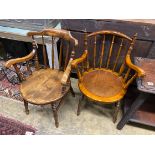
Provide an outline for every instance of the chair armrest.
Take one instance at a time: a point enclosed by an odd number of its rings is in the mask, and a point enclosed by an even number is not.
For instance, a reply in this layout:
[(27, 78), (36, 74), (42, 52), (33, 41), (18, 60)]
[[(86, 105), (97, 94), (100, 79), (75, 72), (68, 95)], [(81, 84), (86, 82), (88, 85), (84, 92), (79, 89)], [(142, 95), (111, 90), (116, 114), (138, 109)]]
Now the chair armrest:
[(76, 59), (72, 61), (72, 64), (71, 64), (73, 68), (76, 68), (78, 64), (82, 62), (87, 58), (88, 52), (86, 49), (81, 57)]
[(66, 85), (71, 72), (71, 63), (72, 65), (73, 58), (70, 58), (69, 62), (63, 75), (61, 80), (61, 84)]
[(71, 72), (71, 67), (73, 66), (71, 66), (74, 56), (75, 56), (75, 52), (73, 50), (71, 53), (71, 56), (67, 66), (62, 77), (61, 82), (62, 85), (66, 85)]
[(36, 50), (34, 48), (31, 53), (24, 57), (13, 59), (8, 60), (5, 64), (4, 66), (7, 68), (11, 67), (11, 66), (16, 64), (19, 63), (27, 61), (31, 59), (32, 59), (35, 54)]
[(131, 55), (127, 54), (126, 59), (126, 63), (130, 68), (134, 70), (138, 73), (138, 77), (142, 77), (146, 75), (145, 74), (144, 70), (143, 70), (139, 67), (135, 65), (131, 62), (130, 56)]

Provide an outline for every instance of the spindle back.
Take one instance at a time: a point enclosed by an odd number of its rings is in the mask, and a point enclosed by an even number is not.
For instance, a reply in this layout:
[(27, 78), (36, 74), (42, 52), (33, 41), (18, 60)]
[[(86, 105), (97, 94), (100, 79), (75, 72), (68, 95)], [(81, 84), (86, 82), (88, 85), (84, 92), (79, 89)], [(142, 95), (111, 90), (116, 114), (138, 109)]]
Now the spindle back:
[[(103, 68), (110, 70), (117, 73), (121, 76), (123, 77), (124, 81), (130, 80), (130, 77), (132, 80), (132, 76), (137, 76), (133, 74), (132, 74), (131, 69), (130, 67), (126, 65), (125, 61), (126, 55), (130, 55), (137, 36), (137, 34), (134, 35), (132, 39), (128, 36), (122, 33), (114, 31), (107, 30), (103, 30), (103, 31), (94, 32), (90, 34), (87, 34), (87, 32), (85, 32), (84, 41), (84, 46), (85, 50), (88, 50), (87, 69), (87, 70), (91, 68), (93, 69), (100, 68), (100, 69)], [(130, 73), (131, 73), (131, 75), (129, 75)]]
[[(28, 34), (27, 35), (32, 37), (33, 41), (37, 39), (35, 38), (41, 38), (42, 49), (43, 57), (43, 63), (44, 68), (48, 68), (49, 66), (49, 61), (47, 57), (47, 50), (45, 45), (48, 39), (48, 43), (50, 42), (52, 46), (52, 50), (51, 51), (52, 55), (51, 60), (52, 65), (52, 69), (55, 69), (55, 64), (56, 58), (55, 54), (57, 54), (55, 50), (57, 49), (54, 47), (58, 47), (58, 56), (59, 70), (65, 70), (66, 68), (70, 57), (71, 51), (74, 51), (75, 47), (76, 46), (78, 45), (78, 41), (70, 34), (70, 31), (54, 29), (44, 29), (43, 31), (37, 32), (28, 32)], [(41, 67), (40, 66), (38, 58), (38, 50), (35, 55), (35, 66), (37, 70)], [(60, 41), (60, 46), (55, 45), (57, 41), (58, 44)]]

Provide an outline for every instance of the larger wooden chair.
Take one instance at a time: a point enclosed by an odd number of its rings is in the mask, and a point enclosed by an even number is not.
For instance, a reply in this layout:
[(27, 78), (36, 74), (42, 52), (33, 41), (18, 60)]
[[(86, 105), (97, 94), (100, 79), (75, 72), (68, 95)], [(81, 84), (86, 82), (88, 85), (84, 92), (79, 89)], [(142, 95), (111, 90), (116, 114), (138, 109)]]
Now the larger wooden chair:
[[(65, 95), (66, 95), (70, 90), (73, 96), (75, 95), (71, 86), (70, 77), (69, 79), (71, 68), (71, 63), (73, 59), (74, 55), (74, 48), (78, 45), (78, 41), (74, 38), (72, 36), (69, 31), (64, 30), (50, 29), (44, 29), (43, 31), (37, 32), (30, 32), (26, 35), (31, 36), (33, 41), (32, 42), (33, 48), (32, 52), (28, 55), (24, 57), (10, 60), (6, 62), (5, 67), (9, 68), (13, 65), (15, 69), (20, 81), (21, 81), (20, 87), (20, 91), (24, 101), (25, 110), (26, 114), (29, 114), (28, 103), (34, 104), (43, 106), (41, 105), (51, 104), (54, 116), (56, 128), (57, 127), (59, 126), (58, 118), (58, 114), (57, 113), (62, 103), (62, 101)], [(60, 42), (59, 63), (59, 69), (55, 69), (55, 53), (54, 49), (55, 43), (55, 39), (59, 40), (58, 39), (58, 37)], [(52, 45), (52, 51), (51, 49), (52, 55), (52, 68), (49, 68), (49, 64), (48, 62), (45, 44), (46, 42), (50, 42)], [(42, 50), (43, 54), (43, 64), (41, 65), (38, 60), (38, 53), (39, 55), (37, 48), (36, 39), (39, 39), (38, 37), (40, 37), (40, 42), (43, 46)], [(27, 68), (29, 75), (28, 77), (25, 77), (18, 65), (20, 63), (24, 63), (22, 62), (26, 62)], [(29, 64), (29, 61), (33, 59), (34, 57), (35, 63), (35, 70), (33, 73)]]
[(120, 102), (126, 93), (128, 87), (137, 76), (139, 77), (144, 76), (144, 71), (132, 63), (130, 57), (131, 52), (136, 39), (137, 33), (132, 38), (122, 33), (114, 31), (104, 30), (89, 34), (85, 33), (84, 39), (84, 43), (85, 49), (83, 55), (79, 58), (72, 61), (72, 67), (77, 68), (78, 82), (79, 88), (82, 93), (82, 97), (80, 98), (78, 106), (77, 115), (79, 115), (81, 107), (81, 102), (85, 97), (94, 101), (103, 103), (108, 104), (113, 104), (114, 106), (113, 122), (115, 122), (117, 118), (118, 113), (120, 106)]

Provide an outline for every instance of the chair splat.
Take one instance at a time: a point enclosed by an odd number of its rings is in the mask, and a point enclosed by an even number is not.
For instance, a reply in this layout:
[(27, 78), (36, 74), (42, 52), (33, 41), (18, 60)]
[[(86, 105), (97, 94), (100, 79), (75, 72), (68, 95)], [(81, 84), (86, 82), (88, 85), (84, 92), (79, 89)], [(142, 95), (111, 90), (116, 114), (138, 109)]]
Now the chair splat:
[(69, 54), (70, 43), (68, 42), (67, 41), (67, 46), (65, 56), (65, 64), (64, 68), (68, 67), (67, 66)]
[(33, 39), (32, 45), (34, 50), (35, 49), (36, 50), (34, 58), (35, 64), (35, 69), (38, 70), (39, 70), (40, 67), (38, 57), (37, 51), (36, 42), (33, 35), (32, 36), (32, 41)]
[(113, 34), (112, 41), (110, 47), (108, 58), (107, 63), (106, 69), (107, 68), (109, 67), (110, 60), (112, 53), (114, 42), (115, 36)]
[(128, 68), (128, 69), (124, 77), (124, 81), (125, 83), (130, 73), (131, 69), (132, 68)]
[(28, 61), (26, 61), (27, 72), (28, 71), (31, 75), (32, 73), (32, 72)]
[(101, 69), (102, 65), (104, 53), (105, 43), (105, 35), (104, 35), (102, 43), (102, 49), (100, 57), (100, 66), (99, 66)]
[[(84, 50), (88, 51), (88, 39), (86, 30), (85, 29), (84, 38)], [(86, 59), (85, 64), (86, 70), (90, 69), (89, 68), (89, 62), (88, 57), (90, 56), (87, 56), (87, 61)]]
[(52, 35), (52, 69), (54, 69), (54, 37)]
[(44, 36), (42, 34), (42, 38), (43, 50), (43, 55), (44, 65), (46, 69), (47, 67), (47, 58), (45, 46)]
[(95, 69), (96, 65), (96, 44), (97, 36), (95, 34), (94, 41), (94, 52), (93, 56), (94, 54), (93, 65), (93, 69)]
[(62, 53), (63, 43), (62, 38), (60, 42), (60, 47), (59, 60), (59, 70), (61, 70), (61, 69), (62, 65), (61, 67), (62, 63)]
[(118, 59), (120, 55), (121, 49), (122, 51), (123, 41), (123, 37), (121, 40), (121, 44), (120, 44), (118, 52), (116, 58), (113, 69), (114, 72), (118, 61)]

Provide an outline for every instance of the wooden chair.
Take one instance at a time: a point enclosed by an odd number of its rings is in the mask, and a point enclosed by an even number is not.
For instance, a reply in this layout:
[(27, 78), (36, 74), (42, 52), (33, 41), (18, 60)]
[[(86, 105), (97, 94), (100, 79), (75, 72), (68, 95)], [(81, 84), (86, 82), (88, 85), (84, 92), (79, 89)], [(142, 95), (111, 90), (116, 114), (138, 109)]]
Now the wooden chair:
[[(10, 60), (6, 62), (5, 67), (9, 68), (13, 65), (15, 69), (20, 81), (21, 81), (20, 87), (20, 91), (24, 101), (25, 110), (26, 114), (29, 114), (28, 103), (34, 104), (43, 106), (41, 105), (51, 104), (54, 116), (56, 128), (57, 127), (59, 126), (58, 118), (58, 114), (57, 113), (62, 103), (62, 101), (66, 94), (70, 91), (74, 97), (74, 93), (73, 90), (71, 86), (70, 77), (69, 79), (71, 68), (71, 63), (73, 59), (75, 53), (74, 52), (74, 48), (78, 45), (78, 41), (74, 38), (71, 36), (70, 32), (65, 30), (49, 29), (44, 29), (43, 31), (39, 32), (30, 32), (26, 35), (32, 37), (33, 42), (32, 40), (33, 49), (30, 53), (30, 54), (24, 57)], [(58, 37), (60, 42), (59, 63), (59, 69), (56, 69), (54, 63), (55, 63), (55, 59), (54, 53), (55, 55), (54, 47), (55, 39), (59, 40), (58, 39)], [(48, 40), (51, 44), (52, 42), (52, 68), (49, 68), (48, 62), (45, 45), (45, 41), (47, 41)], [(43, 46), (42, 50), (43, 54), (43, 65), (40, 64), (38, 60), (38, 53), (36, 41), (35, 39), (39, 39), (37, 38), (40, 37), (40, 40)], [(18, 64), (23, 62), (26, 62), (27, 68), (29, 75), (28, 77), (25, 77), (18, 65)], [(35, 70), (33, 73), (31, 70), (31, 66), (29, 65), (29, 61), (33, 59), (34, 57), (35, 63)], [(72, 49), (72, 53), (71, 51), (70, 49)]]
[(79, 58), (72, 61), (72, 67), (76, 68), (78, 77), (78, 84), (79, 88), (82, 93), (82, 98), (80, 98), (78, 106), (77, 115), (81, 114), (80, 113), (81, 106), (81, 102), (85, 97), (94, 101), (103, 103), (108, 104), (113, 104), (114, 106), (113, 122), (116, 122), (117, 117), (120, 106), (120, 102), (126, 93), (128, 87), (137, 76), (139, 77), (144, 76), (144, 71), (132, 63), (130, 57), (131, 52), (136, 39), (137, 34), (132, 38), (122, 33), (114, 31), (104, 30), (89, 34), (85, 33), (84, 39), (84, 43), (85, 49), (83, 55)]

